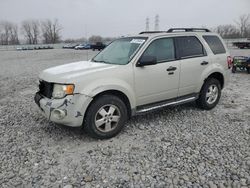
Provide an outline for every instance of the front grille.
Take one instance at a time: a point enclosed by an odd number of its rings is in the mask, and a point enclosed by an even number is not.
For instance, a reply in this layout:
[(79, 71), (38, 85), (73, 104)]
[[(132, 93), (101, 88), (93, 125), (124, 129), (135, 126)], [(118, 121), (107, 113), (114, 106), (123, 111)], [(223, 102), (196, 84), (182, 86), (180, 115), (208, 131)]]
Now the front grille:
[(51, 98), (52, 97), (53, 87), (53, 83), (50, 83), (42, 80), (41, 82), (40, 80), (39, 89), (39, 93), (44, 96), (48, 98)]

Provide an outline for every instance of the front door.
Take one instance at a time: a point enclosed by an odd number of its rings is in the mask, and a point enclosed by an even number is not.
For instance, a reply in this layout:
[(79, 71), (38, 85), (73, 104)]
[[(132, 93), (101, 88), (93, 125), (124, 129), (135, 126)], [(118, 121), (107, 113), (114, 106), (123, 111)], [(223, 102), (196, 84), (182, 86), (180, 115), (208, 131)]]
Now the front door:
[(180, 62), (175, 59), (175, 53), (174, 42), (173, 38), (160, 38), (162, 39), (157, 39), (152, 42), (147, 48), (140, 59), (143, 59), (143, 57), (156, 57), (156, 63), (158, 64), (137, 67), (136, 66), (134, 70), (135, 82), (135, 87), (137, 102), (137, 106), (148, 104), (165, 100), (170, 99), (176, 98), (178, 93), (179, 78), (180, 70)]

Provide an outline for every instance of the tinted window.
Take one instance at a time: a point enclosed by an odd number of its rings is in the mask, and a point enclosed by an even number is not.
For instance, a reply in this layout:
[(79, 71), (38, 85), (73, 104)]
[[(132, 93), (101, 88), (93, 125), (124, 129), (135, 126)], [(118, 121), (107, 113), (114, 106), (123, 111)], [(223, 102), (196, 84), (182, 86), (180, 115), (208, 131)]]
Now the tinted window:
[(157, 60), (157, 62), (161, 62), (173, 60), (175, 59), (175, 56), (174, 43), (172, 38), (161, 38), (163, 39), (158, 39), (152, 42), (148, 47), (143, 54), (143, 56), (155, 56)]
[(216, 36), (203, 36), (203, 37), (208, 44), (214, 54), (219, 54), (224, 53), (226, 52), (224, 47), (220, 39)]
[(205, 54), (204, 49), (202, 45), (198, 39), (196, 37), (192, 36), (189, 36), (185, 37), (177, 37), (176, 39), (176, 43), (178, 51), (178, 57), (183, 58), (195, 57), (200, 56), (204, 56)]

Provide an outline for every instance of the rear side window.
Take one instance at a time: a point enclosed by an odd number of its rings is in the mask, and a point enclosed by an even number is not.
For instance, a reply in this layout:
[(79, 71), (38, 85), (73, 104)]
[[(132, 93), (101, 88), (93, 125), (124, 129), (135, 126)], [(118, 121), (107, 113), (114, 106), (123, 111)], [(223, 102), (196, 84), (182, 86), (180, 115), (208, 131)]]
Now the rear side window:
[(184, 37), (176, 37), (175, 39), (178, 51), (177, 52), (178, 57), (182, 59), (185, 58), (197, 57), (204, 56), (206, 54), (204, 50), (203, 46), (199, 40), (194, 36), (186, 36)]
[(160, 38), (162, 39), (157, 39), (151, 43), (145, 51), (142, 56), (155, 56), (157, 60), (157, 63), (163, 62), (170, 61), (175, 59), (175, 54), (174, 43), (173, 38)]
[(206, 35), (207, 36), (203, 36), (203, 37), (208, 44), (210, 48), (214, 54), (219, 54), (226, 53), (226, 51), (220, 39), (216, 36), (212, 36)]

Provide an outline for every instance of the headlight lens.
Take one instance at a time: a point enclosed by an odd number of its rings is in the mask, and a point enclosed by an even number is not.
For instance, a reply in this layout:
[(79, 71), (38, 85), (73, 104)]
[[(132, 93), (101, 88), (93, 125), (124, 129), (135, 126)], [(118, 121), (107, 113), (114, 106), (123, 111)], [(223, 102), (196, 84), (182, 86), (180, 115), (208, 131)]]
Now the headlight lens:
[(64, 84), (54, 84), (52, 96), (54, 97), (52, 98), (58, 98), (56, 99), (63, 98), (67, 95), (69, 95), (73, 94), (74, 90), (74, 85), (72, 84), (62, 85)]

